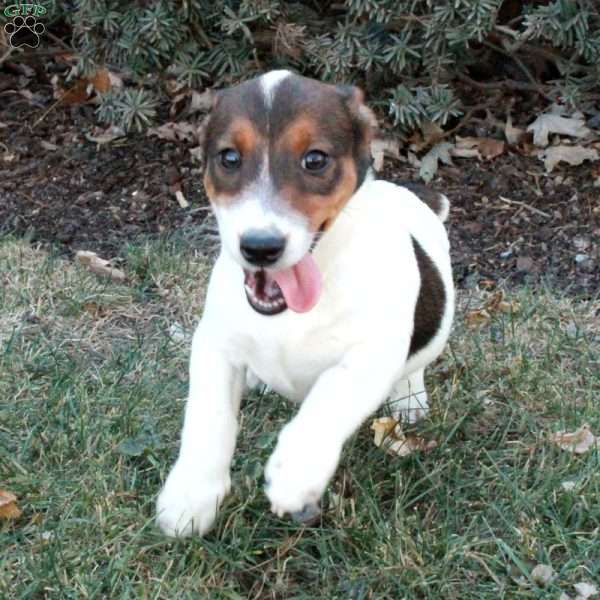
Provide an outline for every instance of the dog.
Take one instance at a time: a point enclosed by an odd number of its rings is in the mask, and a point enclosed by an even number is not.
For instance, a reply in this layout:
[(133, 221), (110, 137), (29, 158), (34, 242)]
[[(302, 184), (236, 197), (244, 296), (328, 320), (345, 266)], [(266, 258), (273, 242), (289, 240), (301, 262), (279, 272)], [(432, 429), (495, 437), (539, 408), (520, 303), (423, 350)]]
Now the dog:
[(388, 399), (396, 415), (424, 415), (428, 409), (423, 373), (425, 367), (441, 354), (449, 336), (454, 312), (454, 291), (446, 228), (449, 205), (447, 197), (417, 185), (403, 186), (373, 178), (370, 147), (377, 121), (357, 87), (330, 85), (279, 69), (217, 93), (206, 129), (204, 185), (218, 222), (221, 250), (210, 277), (203, 315), (192, 339), (189, 389), (179, 455), (157, 500), (157, 523), (170, 536), (204, 535), (213, 525), (220, 505), (230, 490), (230, 468), (238, 431), (238, 410), (247, 379), (257, 379), (300, 406), (296, 416), (282, 429), (265, 470), (265, 490), (274, 513), (302, 518), (317, 512), (319, 501), (336, 468), (345, 441)]

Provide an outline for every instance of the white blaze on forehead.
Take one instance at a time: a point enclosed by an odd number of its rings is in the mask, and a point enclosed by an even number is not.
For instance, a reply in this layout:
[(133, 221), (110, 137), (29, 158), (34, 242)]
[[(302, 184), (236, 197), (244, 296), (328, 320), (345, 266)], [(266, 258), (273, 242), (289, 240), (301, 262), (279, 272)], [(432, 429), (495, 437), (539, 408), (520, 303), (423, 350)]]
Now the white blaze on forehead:
[(273, 70), (260, 77), (260, 81), (267, 107), (270, 108), (271, 106), (274, 93), (277, 87), (281, 82), (283, 80), (292, 74), (289, 70)]

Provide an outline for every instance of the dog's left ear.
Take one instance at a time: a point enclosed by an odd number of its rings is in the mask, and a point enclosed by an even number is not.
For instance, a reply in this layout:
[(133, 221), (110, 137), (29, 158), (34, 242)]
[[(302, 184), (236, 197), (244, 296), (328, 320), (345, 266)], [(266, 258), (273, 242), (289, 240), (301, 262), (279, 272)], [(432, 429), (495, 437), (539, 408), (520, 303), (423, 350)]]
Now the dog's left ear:
[(346, 103), (351, 113), (357, 120), (364, 129), (364, 133), (368, 136), (370, 142), (378, 128), (377, 120), (374, 113), (364, 102), (364, 92), (358, 87), (350, 85), (339, 85), (335, 87)]
[(377, 120), (372, 110), (365, 104), (363, 91), (359, 87), (348, 85), (339, 85), (335, 87), (342, 97), (348, 108), (353, 119), (355, 138), (354, 156), (358, 169), (357, 188), (361, 185), (372, 163), (371, 143), (378, 128)]

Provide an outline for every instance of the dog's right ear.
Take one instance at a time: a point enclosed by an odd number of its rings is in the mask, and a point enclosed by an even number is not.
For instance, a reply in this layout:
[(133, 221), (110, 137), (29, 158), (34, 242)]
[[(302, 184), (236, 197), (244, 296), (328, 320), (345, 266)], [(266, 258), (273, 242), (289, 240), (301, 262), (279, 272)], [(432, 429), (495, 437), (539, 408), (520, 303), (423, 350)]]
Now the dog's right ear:
[(346, 103), (353, 117), (357, 119), (364, 130), (367, 137), (372, 139), (378, 127), (376, 116), (370, 108), (365, 104), (364, 93), (361, 88), (351, 85), (340, 84), (335, 87)]

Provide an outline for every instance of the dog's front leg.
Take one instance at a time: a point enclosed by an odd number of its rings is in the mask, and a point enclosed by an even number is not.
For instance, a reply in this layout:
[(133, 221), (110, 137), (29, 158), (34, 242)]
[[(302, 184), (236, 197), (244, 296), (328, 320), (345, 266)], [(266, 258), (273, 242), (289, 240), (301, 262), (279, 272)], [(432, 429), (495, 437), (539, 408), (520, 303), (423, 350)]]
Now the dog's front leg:
[(408, 348), (407, 344), (395, 352), (390, 351), (386, 357), (381, 357), (376, 348), (370, 347), (355, 348), (341, 363), (325, 371), (314, 385), (295, 418), (284, 427), (279, 436), (277, 445), (267, 464), (265, 472), (267, 495), (271, 502), (271, 510), (280, 516), (286, 513), (312, 514), (338, 464), (343, 444), (362, 422), (382, 404), (402, 370), (395, 358), (406, 356)]
[(234, 367), (223, 353), (216, 350), (200, 326), (194, 336), (190, 366), (190, 388), (186, 409), (179, 456), (169, 475), (157, 502), (157, 523), (167, 535), (175, 536), (202, 535), (212, 526), (219, 506), (230, 489), (230, 465), (234, 450), (237, 431), (237, 416), (245, 375), (242, 369)]

